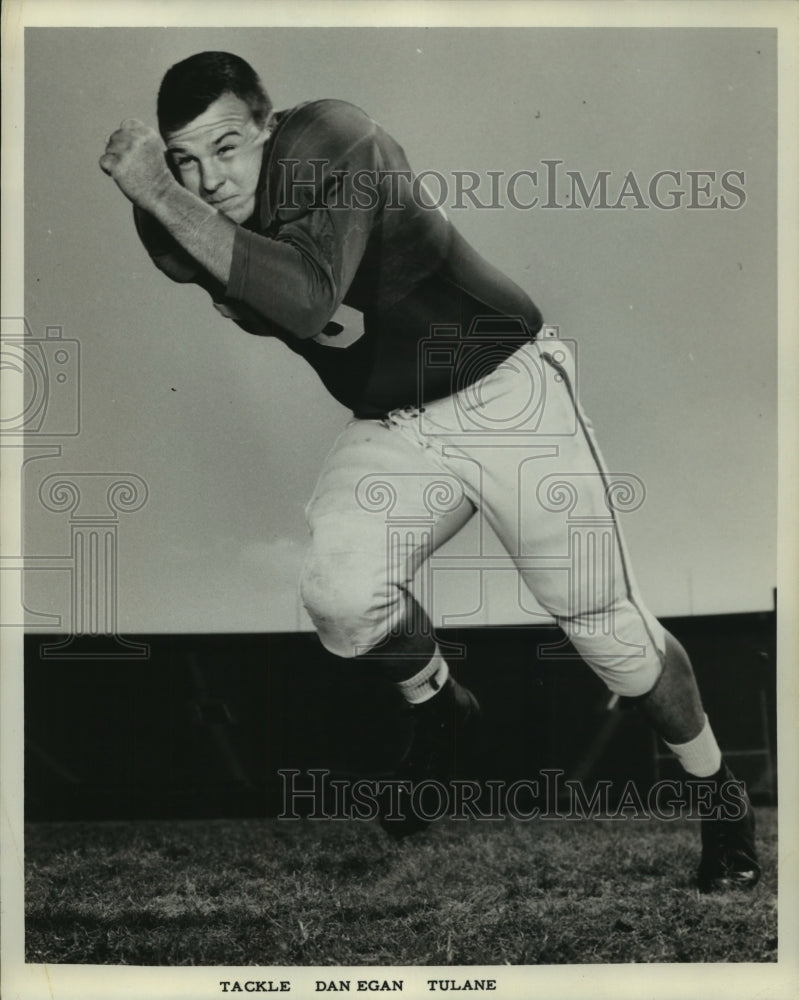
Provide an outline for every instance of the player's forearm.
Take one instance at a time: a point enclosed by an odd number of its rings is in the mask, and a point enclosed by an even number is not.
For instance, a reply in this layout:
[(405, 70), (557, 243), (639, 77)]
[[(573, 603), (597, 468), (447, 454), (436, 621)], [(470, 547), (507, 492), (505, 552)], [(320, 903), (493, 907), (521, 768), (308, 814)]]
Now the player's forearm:
[(233, 222), (180, 186), (175, 185), (152, 202), (149, 212), (195, 260), (225, 286), (230, 297), (243, 302), (267, 320), (302, 338), (316, 336), (325, 325), (335, 307), (331, 278), (312, 265), (312, 253), (307, 257), (295, 246), (243, 230), (238, 253), (238, 265), (234, 264), (234, 248), (240, 228)]
[[(316, 336), (324, 327), (340, 300), (338, 273), (334, 264), (319, 252), (319, 235), (335, 244), (335, 234), (330, 227), (324, 232), (314, 233), (313, 224), (324, 223), (325, 216), (312, 216), (307, 233), (300, 225), (282, 239), (267, 238), (244, 229), (181, 186), (168, 169), (161, 137), (152, 129), (136, 119), (127, 119), (110, 137), (98, 164), (139, 211), (150, 215), (194, 261), (226, 290), (227, 297), (242, 302), (270, 323), (303, 338)], [(191, 267), (181, 260), (177, 269), (167, 265), (161, 269), (177, 280), (195, 280)], [(360, 250), (362, 245), (348, 236), (343, 242)], [(161, 255), (151, 253), (158, 266)]]
[(175, 182), (147, 208), (177, 242), (203, 267), (219, 281), (226, 285), (229, 278), (237, 227), (235, 223), (185, 189)]
[(199, 264), (225, 285), (229, 276), (236, 225), (180, 185), (171, 174), (165, 159), (163, 141), (155, 130), (136, 119), (126, 119), (110, 137), (99, 163), (100, 169), (114, 179), (121, 191), (136, 206), (152, 215)]

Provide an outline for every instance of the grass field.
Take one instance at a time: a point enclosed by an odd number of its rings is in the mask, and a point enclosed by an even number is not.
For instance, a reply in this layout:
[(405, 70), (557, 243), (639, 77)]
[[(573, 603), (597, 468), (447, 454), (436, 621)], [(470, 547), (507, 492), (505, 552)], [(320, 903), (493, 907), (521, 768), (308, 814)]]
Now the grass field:
[(764, 876), (755, 891), (703, 897), (691, 885), (698, 852), (698, 827), (692, 822), (620, 821), (444, 822), (406, 842), (390, 843), (375, 823), (247, 820), (32, 824), (26, 830), (27, 899), (26, 958), (28, 962), (146, 965), (473, 965), (662, 962), (769, 962), (777, 959), (776, 870), (776, 811), (757, 809)]

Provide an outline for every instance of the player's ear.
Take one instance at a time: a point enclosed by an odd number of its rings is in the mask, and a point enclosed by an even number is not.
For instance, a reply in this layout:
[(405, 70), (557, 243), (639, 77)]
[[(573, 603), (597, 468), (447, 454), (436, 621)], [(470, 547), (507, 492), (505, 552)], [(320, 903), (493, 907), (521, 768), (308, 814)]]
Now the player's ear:
[(268, 140), (273, 130), (273, 127), (271, 123), (267, 123), (258, 127), (257, 133), (254, 135), (253, 144), (263, 146)]
[(272, 111), (267, 117), (264, 123), (258, 126), (258, 141), (262, 142), (266, 142), (269, 138), (274, 130), (275, 124), (275, 116)]

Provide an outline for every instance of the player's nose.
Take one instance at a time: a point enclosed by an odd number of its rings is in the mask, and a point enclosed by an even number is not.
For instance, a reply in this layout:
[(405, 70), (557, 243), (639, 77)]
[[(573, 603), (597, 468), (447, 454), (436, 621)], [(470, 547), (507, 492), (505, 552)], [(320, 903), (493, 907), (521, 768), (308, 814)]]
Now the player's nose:
[(208, 162), (200, 165), (200, 180), (203, 193), (208, 194), (213, 194), (223, 184), (225, 179), (223, 171), (214, 162)]

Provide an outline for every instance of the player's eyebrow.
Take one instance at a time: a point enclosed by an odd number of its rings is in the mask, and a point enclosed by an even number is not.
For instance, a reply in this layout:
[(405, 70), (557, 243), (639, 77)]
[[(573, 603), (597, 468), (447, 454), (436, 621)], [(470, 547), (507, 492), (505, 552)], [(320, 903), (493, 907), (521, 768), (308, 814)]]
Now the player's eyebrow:
[(228, 131), (213, 141), (212, 145), (217, 145), (229, 136), (233, 136), (240, 137), (241, 133), (239, 130), (233, 129)]
[[(229, 136), (234, 135), (241, 139), (243, 133), (238, 121), (228, 122), (218, 122), (210, 127), (206, 125), (196, 128), (183, 131), (181, 134), (177, 134), (167, 141), (169, 152), (181, 153), (190, 152), (183, 144), (186, 139), (190, 145), (195, 142), (194, 135), (198, 132), (209, 132), (221, 126), (229, 126), (227, 130), (208, 144), (216, 147), (221, 141)], [(202, 142), (202, 135), (198, 140)]]
[[(228, 129), (227, 132), (223, 132), (218, 139), (214, 139), (211, 145), (214, 146), (218, 146), (223, 139), (226, 139), (230, 136), (234, 136), (239, 140), (241, 137), (241, 132), (237, 129)], [(176, 154), (189, 153), (192, 151), (187, 150), (185, 146), (177, 145), (172, 146), (171, 142), (167, 148), (167, 152)]]

